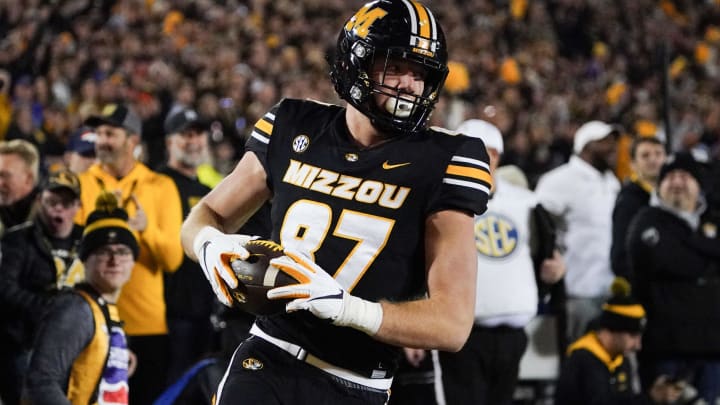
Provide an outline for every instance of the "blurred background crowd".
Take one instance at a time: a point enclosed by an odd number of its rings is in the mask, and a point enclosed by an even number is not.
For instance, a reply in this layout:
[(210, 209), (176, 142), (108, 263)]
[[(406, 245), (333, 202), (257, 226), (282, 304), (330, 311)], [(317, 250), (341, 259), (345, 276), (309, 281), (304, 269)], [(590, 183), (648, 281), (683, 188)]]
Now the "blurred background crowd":
[[(0, 141), (22, 139), (38, 147), (40, 178), (32, 185), (42, 188), (42, 177), (64, 167), (80, 174), (95, 162), (94, 129), (82, 126), (89, 117), (103, 115), (106, 104), (126, 105), (138, 115), (143, 127), (132, 156), (152, 169), (164, 170), (169, 161), (167, 117), (193, 110), (199, 115), (191, 120), (207, 124), (208, 147), (197, 167), (200, 181), (210, 188), (233, 168), (256, 121), (283, 97), (313, 99), (340, 104), (328, 76), (327, 55), (334, 51), (338, 30), (348, 16), (362, 5), (362, 0), (0, 0)], [(614, 171), (620, 182), (632, 175), (630, 146), (636, 138), (655, 137), (671, 152), (687, 151), (720, 174), (720, 0), (429, 0), (425, 2), (442, 22), (449, 47), (450, 71), (443, 94), (431, 118), (432, 125), (453, 129), (470, 117), (494, 123), (502, 135), (502, 164), (517, 166), (533, 190), (543, 174), (568, 162), (573, 152), (574, 134), (583, 123), (594, 120), (620, 125)], [(707, 191), (710, 211), (720, 212), (720, 175), (710, 176)], [(192, 203), (179, 184), (184, 216)], [(25, 217), (3, 224), (7, 227), (25, 221)], [(174, 127), (187, 129), (190, 118)], [(12, 211), (2, 211), (4, 223)]]
[[(243, 141), (256, 120), (282, 96), (338, 101), (327, 77), (326, 55), (334, 46), (337, 28), (356, 5), (340, 0), (271, 1), (186, 1), (134, 0), (72, 1), (0, 1), (0, 66), (3, 70), (0, 103), (0, 138), (26, 138), (39, 145), (47, 165), (60, 161), (71, 134), (83, 120), (109, 102), (125, 101), (135, 107), (143, 120), (144, 159), (153, 168), (164, 160), (162, 120), (178, 106), (194, 106), (201, 116), (213, 122), (211, 138), (221, 172), (226, 172), (242, 149)], [(445, 27), (451, 62), (444, 100), (433, 117), (434, 123), (454, 129), (466, 115), (485, 119), (499, 126), (506, 140), (505, 163), (521, 166), (533, 184), (540, 174), (568, 159), (575, 129), (590, 118), (622, 124), (629, 136), (664, 134), (666, 125), (672, 132), (672, 149), (696, 147), (708, 156), (717, 156), (720, 130), (720, 87), (717, 52), (720, 45), (720, 8), (717, 1), (641, 0), (631, 2), (598, 0), (475, 0), (429, 3)]]

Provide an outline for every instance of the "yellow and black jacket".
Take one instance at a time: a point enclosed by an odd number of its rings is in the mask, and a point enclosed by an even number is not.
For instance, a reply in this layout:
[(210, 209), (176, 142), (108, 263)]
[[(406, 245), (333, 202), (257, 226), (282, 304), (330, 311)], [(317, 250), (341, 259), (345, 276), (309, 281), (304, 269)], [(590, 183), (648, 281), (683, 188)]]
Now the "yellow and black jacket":
[(650, 398), (644, 395), (632, 393), (632, 373), (628, 363), (621, 354), (613, 358), (602, 346), (597, 339), (595, 332), (590, 332), (571, 344), (568, 350), (568, 356), (563, 364), (556, 390), (555, 405), (621, 405), (652, 404)]
[(61, 294), (53, 304), (44, 318), (35, 343), (25, 387), (25, 402), (30, 404), (67, 403), (74, 405), (88, 405), (101, 403), (122, 405), (128, 403), (128, 367), (129, 355), (126, 338), (119, 318), (117, 308), (103, 299), (89, 285), (81, 284), (74, 291)]

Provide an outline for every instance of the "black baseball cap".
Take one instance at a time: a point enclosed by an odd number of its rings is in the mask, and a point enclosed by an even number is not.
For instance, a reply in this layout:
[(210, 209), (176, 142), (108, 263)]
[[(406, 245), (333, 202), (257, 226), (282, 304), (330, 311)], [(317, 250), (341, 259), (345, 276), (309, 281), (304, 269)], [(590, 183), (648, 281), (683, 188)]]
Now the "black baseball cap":
[(92, 116), (85, 120), (84, 124), (94, 128), (103, 124), (123, 128), (132, 134), (142, 135), (142, 123), (139, 116), (128, 106), (121, 104), (107, 104), (103, 109), (100, 115)]
[(80, 198), (81, 190), (80, 182), (77, 176), (74, 172), (64, 169), (58, 170), (50, 173), (43, 184), (42, 189), (52, 191), (56, 191), (60, 189), (66, 189), (71, 191), (75, 198)]
[(182, 109), (169, 115), (164, 122), (165, 135), (171, 135), (176, 133), (180, 133), (190, 128), (204, 130), (208, 127), (207, 123), (201, 119), (197, 112), (191, 109)]

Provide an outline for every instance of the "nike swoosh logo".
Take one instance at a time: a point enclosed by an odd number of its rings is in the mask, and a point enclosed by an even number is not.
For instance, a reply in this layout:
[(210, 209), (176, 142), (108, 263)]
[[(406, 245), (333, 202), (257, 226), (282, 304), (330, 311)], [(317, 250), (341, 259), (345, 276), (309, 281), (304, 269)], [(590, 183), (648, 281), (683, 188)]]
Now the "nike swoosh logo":
[(312, 301), (326, 299), (342, 299), (343, 297), (343, 291), (340, 291), (339, 293), (331, 295), (327, 295), (313, 298), (307, 301)]
[(202, 249), (201, 247), (203, 257), (202, 258), (203, 262), (207, 268), (207, 257), (206, 250), (207, 246), (212, 242), (208, 241), (205, 241), (202, 246)]
[(388, 170), (401, 167), (406, 166), (411, 164), (411, 162), (395, 164), (391, 164), (387, 161), (386, 161), (382, 164), (382, 168), (386, 170)]

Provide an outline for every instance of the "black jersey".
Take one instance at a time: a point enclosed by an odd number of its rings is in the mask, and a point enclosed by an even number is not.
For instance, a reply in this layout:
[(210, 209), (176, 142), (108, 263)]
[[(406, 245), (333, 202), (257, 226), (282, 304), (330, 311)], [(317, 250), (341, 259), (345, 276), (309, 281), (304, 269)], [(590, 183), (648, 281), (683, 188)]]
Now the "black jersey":
[[(257, 123), (245, 149), (257, 155), (267, 174), (267, 185), (273, 191), (272, 208), (273, 238), (284, 246), (307, 253), (353, 295), (372, 301), (381, 300), (400, 301), (422, 297), (426, 290), (424, 239), (425, 221), (430, 214), (449, 209), (480, 215), (485, 211), (491, 183), (485, 146), (480, 139), (428, 130), (395, 138), (369, 148), (362, 148), (353, 143), (346, 125), (344, 108), (315, 102), (286, 99), (279, 103)], [(327, 362), (372, 377), (387, 377), (395, 370), (397, 347), (384, 344), (355, 329), (335, 326), (305, 311), (258, 319), (259, 326), (272, 336), (298, 344), (317, 357)]]

